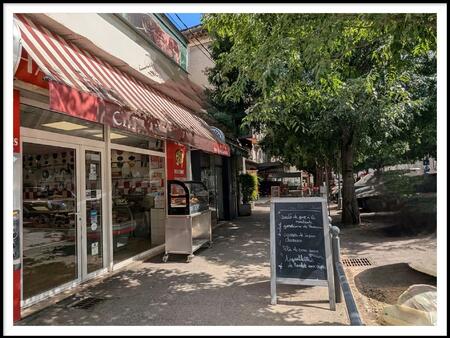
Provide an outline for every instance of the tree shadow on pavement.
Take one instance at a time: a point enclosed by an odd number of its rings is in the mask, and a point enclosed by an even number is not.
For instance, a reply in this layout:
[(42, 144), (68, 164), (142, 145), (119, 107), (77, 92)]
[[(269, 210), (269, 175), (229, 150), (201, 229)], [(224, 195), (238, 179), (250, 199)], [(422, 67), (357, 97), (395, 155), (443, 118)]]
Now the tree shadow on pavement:
[(379, 254), (383, 256), (390, 255), (390, 253), (398, 253), (403, 250), (410, 249), (419, 252), (436, 253), (436, 234), (416, 235), (412, 236), (390, 237), (386, 236), (381, 230), (373, 230), (361, 228), (353, 228), (351, 229), (345, 229), (341, 230), (340, 239), (342, 254), (349, 255)]
[[(41, 311), (38, 315), (29, 317), (19, 325), (182, 325), (292, 325), (313, 324), (307, 320), (308, 314), (302, 306), (295, 307), (287, 301), (280, 301), (280, 306), (270, 306), (270, 286), (268, 281), (243, 285), (215, 285), (210, 275), (203, 273), (180, 273), (179, 271), (144, 269), (136, 271), (125, 271), (108, 279), (104, 283), (89, 290), (89, 295), (103, 298), (103, 301), (88, 309), (78, 309), (67, 305), (71, 302), (64, 301)], [(280, 299), (292, 297), (294, 293), (303, 291), (287, 288), (279, 292)], [(331, 322), (320, 319), (315, 321), (313, 325), (342, 325), (342, 322)], [(329, 306), (324, 302), (322, 310)], [(323, 304), (316, 300), (316, 304)]]
[(228, 222), (214, 230), (212, 247), (197, 251), (191, 263), (185, 263), (185, 255), (170, 255), (168, 263), (162, 263), (162, 254), (105, 279), (102, 283), (90, 288), (83, 293), (104, 299), (89, 309), (79, 309), (67, 306), (67, 302), (61, 302), (42, 311), (36, 316), (23, 321), (19, 325), (209, 325), (343, 325), (348, 322), (344, 311), (330, 312), (326, 292), (317, 292), (313, 287), (284, 285), (277, 285), (278, 305), (270, 305), (269, 218), (268, 212), (256, 207), (253, 215), (248, 218), (241, 218), (234, 222)]

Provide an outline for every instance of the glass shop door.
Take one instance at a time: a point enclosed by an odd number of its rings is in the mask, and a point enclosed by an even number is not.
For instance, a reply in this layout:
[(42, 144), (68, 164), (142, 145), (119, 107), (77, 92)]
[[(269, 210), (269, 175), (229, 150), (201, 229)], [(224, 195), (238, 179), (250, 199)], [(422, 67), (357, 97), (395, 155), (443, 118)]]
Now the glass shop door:
[(22, 285), (23, 299), (30, 304), (52, 295), (53, 293), (85, 280), (104, 270), (104, 206), (105, 200), (104, 149), (50, 140), (40, 140), (24, 137), (22, 166), (23, 232), (23, 264)]
[(24, 137), (23, 146), (22, 173), (23, 227), (23, 261), (22, 284), (23, 299), (32, 301), (45, 298), (50, 292), (60, 289), (71, 283), (80, 281), (81, 274), (79, 248), (80, 240), (80, 219), (79, 208), (80, 204), (79, 191), (78, 146), (56, 142), (28, 139)]
[(82, 279), (84, 280), (102, 270), (105, 266), (104, 253), (104, 221), (105, 185), (105, 178), (104, 164), (105, 158), (103, 149), (85, 146), (80, 146), (81, 156), (81, 196), (83, 197), (81, 203), (81, 218), (82, 222), (81, 226), (82, 248)]

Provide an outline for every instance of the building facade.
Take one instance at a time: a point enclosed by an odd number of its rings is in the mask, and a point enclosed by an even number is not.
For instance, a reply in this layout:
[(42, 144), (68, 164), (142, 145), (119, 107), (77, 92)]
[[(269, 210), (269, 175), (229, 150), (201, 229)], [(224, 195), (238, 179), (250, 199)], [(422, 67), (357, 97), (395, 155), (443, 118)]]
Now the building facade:
[[(240, 199), (238, 180), (238, 175), (246, 171), (245, 161), (249, 156), (249, 152), (250, 148), (244, 146), (232, 133), (228, 132), (226, 127), (213, 120), (207, 122), (221, 129), (219, 138), (230, 146), (231, 152), (231, 157), (211, 155), (201, 151), (193, 153), (192, 164), (194, 179), (203, 181), (211, 190), (216, 192), (216, 197), (212, 197), (212, 206), (216, 210), (217, 220), (229, 220), (238, 216), (238, 206)], [(189, 79), (205, 90), (213, 88), (209, 82), (207, 74), (208, 69), (214, 67), (214, 62), (210, 53), (210, 48), (212, 40), (201, 24), (182, 31), (188, 42), (188, 57), (190, 61), (188, 67)]]
[(164, 250), (164, 232), (167, 213), (167, 181), (172, 179), (191, 180), (198, 175), (192, 164), (199, 151), (215, 158), (214, 167), (219, 168), (231, 155), (231, 147), (213, 132), (210, 125), (199, 116), (205, 114), (201, 88), (188, 79), (187, 41), (163, 14), (96, 14), (92, 13), (66, 14), (15, 14), (15, 44), (17, 48), (14, 81), (14, 289), (15, 320), (19, 319), (21, 310), (90, 279), (106, 274), (142, 257), (157, 254)]

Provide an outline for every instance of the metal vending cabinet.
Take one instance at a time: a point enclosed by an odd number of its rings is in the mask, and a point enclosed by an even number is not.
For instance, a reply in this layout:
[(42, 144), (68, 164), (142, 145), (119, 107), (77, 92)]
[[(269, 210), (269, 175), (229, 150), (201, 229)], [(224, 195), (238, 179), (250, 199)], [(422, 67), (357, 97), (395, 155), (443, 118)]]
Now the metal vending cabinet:
[(209, 208), (209, 193), (206, 187), (202, 182), (190, 181), (168, 180), (168, 213), (165, 234), (165, 254), (163, 257), (163, 262), (167, 262), (170, 254), (187, 254), (187, 263), (192, 260), (194, 252), (205, 245), (209, 247), (212, 245), (211, 216), (211, 212)]

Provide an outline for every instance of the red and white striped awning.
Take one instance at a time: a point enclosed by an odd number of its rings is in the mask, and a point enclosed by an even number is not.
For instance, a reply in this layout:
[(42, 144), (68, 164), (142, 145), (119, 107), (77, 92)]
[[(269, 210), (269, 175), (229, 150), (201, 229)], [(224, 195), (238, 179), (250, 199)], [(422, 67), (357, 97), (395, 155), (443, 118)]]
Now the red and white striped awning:
[(180, 142), (208, 152), (230, 156), (230, 149), (228, 145), (218, 140), (210, 130), (210, 126), (204, 121), (171, 98), (157, 91), (150, 86), (121, 71), (72, 43), (65, 40), (60, 36), (33, 22), (23, 14), (15, 14), (16, 20), (21, 32), (21, 37), (24, 48), (49, 80), (50, 102), (51, 109), (91, 120), (110, 124), (114, 127), (131, 130), (139, 133), (162, 137)]

